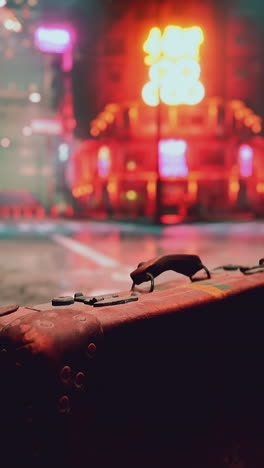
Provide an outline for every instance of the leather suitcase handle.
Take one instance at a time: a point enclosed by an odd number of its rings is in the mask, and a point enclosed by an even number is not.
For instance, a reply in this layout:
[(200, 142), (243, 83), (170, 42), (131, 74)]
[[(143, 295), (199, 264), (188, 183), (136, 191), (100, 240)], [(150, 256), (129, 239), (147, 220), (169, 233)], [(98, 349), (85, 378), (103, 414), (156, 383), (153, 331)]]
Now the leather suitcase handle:
[(196, 255), (180, 254), (173, 254), (171, 255), (160, 256), (145, 262), (141, 262), (138, 266), (130, 275), (132, 279), (134, 284), (138, 285), (146, 281), (152, 280), (163, 272), (170, 270), (180, 273), (190, 278), (191, 281), (193, 281), (193, 275), (199, 271), (203, 269), (206, 271), (208, 279), (211, 277), (208, 269), (202, 264), (200, 257)]

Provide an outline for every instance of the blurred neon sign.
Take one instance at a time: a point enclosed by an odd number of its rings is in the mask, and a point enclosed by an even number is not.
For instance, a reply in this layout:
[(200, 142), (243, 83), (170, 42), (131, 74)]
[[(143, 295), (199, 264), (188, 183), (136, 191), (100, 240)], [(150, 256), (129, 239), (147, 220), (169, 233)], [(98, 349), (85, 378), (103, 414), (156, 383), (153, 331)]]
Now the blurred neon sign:
[(109, 173), (111, 165), (111, 155), (110, 150), (108, 146), (101, 146), (98, 152), (98, 173), (100, 177), (107, 177)]
[(73, 39), (70, 31), (64, 28), (60, 28), (58, 27), (54, 28), (50, 27), (38, 27), (35, 32), (35, 45), (43, 52), (59, 53), (63, 53), (67, 51), (70, 47)]
[(205, 94), (205, 90), (203, 84), (199, 81), (201, 70), (199, 62), (200, 58), (200, 46), (204, 40), (204, 35), (202, 30), (199, 26), (194, 26), (190, 28), (184, 28), (170, 25), (165, 28), (163, 35), (159, 28), (155, 27), (150, 30), (148, 38), (143, 45), (143, 49), (146, 54), (145, 63), (149, 68), (149, 77), (150, 81), (143, 86), (142, 93), (143, 102), (151, 106), (157, 106), (161, 101), (168, 105), (187, 104), (194, 105), (200, 102), (203, 98)]
[(254, 156), (253, 149), (248, 145), (244, 144), (240, 146), (239, 151), (239, 157), (240, 175), (243, 177), (249, 177), (252, 175), (253, 171), (253, 154)]
[(167, 139), (169, 140), (161, 140), (159, 143), (159, 170), (161, 177), (184, 177), (188, 175), (188, 168), (186, 160), (186, 156), (187, 144), (185, 140)]

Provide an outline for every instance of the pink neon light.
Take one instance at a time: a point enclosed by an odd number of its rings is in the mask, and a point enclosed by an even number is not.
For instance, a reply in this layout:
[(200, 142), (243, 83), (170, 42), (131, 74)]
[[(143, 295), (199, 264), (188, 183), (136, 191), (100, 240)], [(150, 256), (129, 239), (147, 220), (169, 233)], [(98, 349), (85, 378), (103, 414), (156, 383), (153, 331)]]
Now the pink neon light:
[(73, 40), (71, 32), (69, 30), (62, 28), (42, 27), (38, 27), (35, 32), (35, 45), (43, 52), (64, 53), (71, 45)]
[(62, 64), (62, 69), (64, 72), (68, 72), (72, 70), (73, 64), (73, 57), (72, 50), (72, 46), (70, 43), (70, 45), (64, 53), (63, 55)]
[(182, 177), (187, 176), (188, 172), (186, 157), (187, 143), (183, 140), (169, 139), (167, 140), (161, 140), (159, 143), (159, 172), (162, 177)]
[(245, 144), (240, 146), (239, 151), (239, 157), (240, 175), (244, 177), (249, 177), (252, 175), (253, 171), (253, 154), (254, 156), (253, 149), (248, 145)]

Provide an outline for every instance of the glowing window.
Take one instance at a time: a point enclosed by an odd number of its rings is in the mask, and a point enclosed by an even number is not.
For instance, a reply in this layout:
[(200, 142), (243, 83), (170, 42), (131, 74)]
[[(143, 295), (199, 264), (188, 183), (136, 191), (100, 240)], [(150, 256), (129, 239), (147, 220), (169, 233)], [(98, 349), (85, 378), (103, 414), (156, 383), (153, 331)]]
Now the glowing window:
[(110, 150), (108, 146), (103, 146), (99, 149), (98, 154), (98, 173), (100, 177), (107, 177), (109, 173), (111, 165), (111, 157)]
[(248, 145), (244, 144), (240, 146), (239, 151), (239, 159), (240, 175), (243, 177), (249, 177), (252, 175), (253, 169), (253, 154), (254, 156), (253, 149)]
[(186, 159), (187, 142), (183, 140), (169, 139), (167, 140), (161, 140), (159, 143), (159, 172), (162, 177), (185, 177), (188, 173), (188, 169)]

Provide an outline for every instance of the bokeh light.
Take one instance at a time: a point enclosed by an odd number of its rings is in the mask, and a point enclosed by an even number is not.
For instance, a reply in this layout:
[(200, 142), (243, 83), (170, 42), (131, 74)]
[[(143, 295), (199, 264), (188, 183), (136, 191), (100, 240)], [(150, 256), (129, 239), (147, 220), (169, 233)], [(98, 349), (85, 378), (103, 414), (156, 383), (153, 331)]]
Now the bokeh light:
[(70, 46), (72, 42), (73, 38), (71, 32), (63, 28), (42, 27), (38, 27), (35, 32), (35, 45), (43, 52), (64, 53)]
[(3, 138), (2, 138), (0, 142), (2, 147), (4, 148), (8, 148), (10, 146), (10, 142), (11, 143), (9, 138), (5, 137)]
[(41, 94), (37, 92), (32, 92), (29, 96), (29, 101), (33, 103), (39, 103), (41, 100)]
[(70, 155), (70, 149), (68, 144), (66, 143), (61, 143), (58, 148), (59, 156), (59, 160), (62, 162), (67, 161)]
[(32, 128), (28, 126), (25, 126), (22, 131), (23, 136), (27, 137), (31, 136), (33, 132), (32, 133)]

